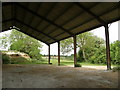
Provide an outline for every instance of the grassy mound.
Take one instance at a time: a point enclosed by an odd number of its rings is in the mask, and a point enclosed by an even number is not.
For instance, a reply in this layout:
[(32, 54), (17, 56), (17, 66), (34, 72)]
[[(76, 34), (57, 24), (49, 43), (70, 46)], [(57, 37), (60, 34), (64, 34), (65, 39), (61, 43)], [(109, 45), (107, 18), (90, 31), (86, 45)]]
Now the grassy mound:
[(3, 65), (4, 64), (21, 64), (30, 63), (31, 61), (32, 60), (22, 57), (13, 58), (6, 54), (2, 54)]
[(3, 54), (2, 52), (2, 56), (3, 64), (10, 64), (11, 61), (9, 56), (7, 54)]

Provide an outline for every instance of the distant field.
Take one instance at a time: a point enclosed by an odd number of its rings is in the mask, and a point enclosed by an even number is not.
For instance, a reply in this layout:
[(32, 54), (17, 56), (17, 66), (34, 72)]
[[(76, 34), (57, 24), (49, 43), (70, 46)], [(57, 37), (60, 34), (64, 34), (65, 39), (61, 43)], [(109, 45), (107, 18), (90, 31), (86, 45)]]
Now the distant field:
[[(63, 59), (61, 60), (60, 61), (60, 65), (65, 66), (70, 65), (74, 65), (74, 61), (72, 60), (67, 59)], [(92, 64), (88, 62), (77, 62), (77, 63), (82, 65), (83, 66), (107, 66), (104, 64)], [(51, 65), (58, 65), (58, 60), (56, 59), (52, 59), (49, 61), (53, 64)], [(46, 58), (44, 62), (41, 63), (46, 64), (48, 63), (48, 60)], [(118, 65), (112, 65), (113, 67)]]
[[(39, 60), (36, 59), (26, 58), (21, 57), (15, 58), (12, 57), (12, 58), (9, 57), (4, 55), (3, 59), (5, 60), (3, 61), (9, 61), (9, 63), (3, 63), (6, 64), (48, 64), (48, 57), (44, 57)], [(73, 66), (74, 65), (74, 61), (73, 57), (61, 57), (60, 60), (60, 65), (63, 66)], [(83, 66), (107, 66), (104, 64), (94, 64), (87, 62), (77, 62), (77, 64), (79, 64)], [(52, 65), (58, 65), (58, 61), (57, 57), (51, 57), (50, 63), (52, 63)], [(111, 65), (114, 66), (118, 66), (116, 65)]]

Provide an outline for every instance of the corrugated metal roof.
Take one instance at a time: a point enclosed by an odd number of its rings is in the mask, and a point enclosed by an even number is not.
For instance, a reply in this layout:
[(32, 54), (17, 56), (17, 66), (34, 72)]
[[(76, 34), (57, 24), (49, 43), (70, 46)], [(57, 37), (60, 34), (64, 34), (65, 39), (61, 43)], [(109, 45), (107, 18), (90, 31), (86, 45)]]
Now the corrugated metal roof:
[(51, 44), (56, 42), (81, 33), (87, 31), (88, 31), (93, 29), (104, 25), (110, 23), (120, 20), (120, 16), (118, 15), (119, 3), (120, 2), (15, 2), (5, 2), (7, 3), (2, 3), (2, 8), (3, 16), (2, 21), (3, 19), (2, 25), (3, 31), (8, 29), (12, 26), (17, 26), (15, 27), (20, 28), (20, 31), (33, 37), (47, 44)]

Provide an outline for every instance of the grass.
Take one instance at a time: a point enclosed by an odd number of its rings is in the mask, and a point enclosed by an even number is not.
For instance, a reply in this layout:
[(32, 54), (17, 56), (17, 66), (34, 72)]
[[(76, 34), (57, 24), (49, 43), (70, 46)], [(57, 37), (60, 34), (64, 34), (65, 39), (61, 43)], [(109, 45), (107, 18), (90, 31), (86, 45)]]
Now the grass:
[[(63, 59), (60, 61), (60, 65), (64, 65), (62, 66), (67, 65), (73, 65), (74, 63), (74, 61), (65, 59)], [(89, 66), (87, 65), (92, 66), (107, 66), (105, 65), (97, 64), (93, 64), (86, 62), (84, 62), (80, 63), (82, 62), (77, 62), (77, 64), (81, 64), (83, 66)], [(56, 59), (51, 59), (51, 61), (49, 61), (53, 64), (51, 65), (58, 65), (58, 60)], [(47, 63), (47, 60), (45, 60), (45, 63)]]
[[(62, 59), (61, 61), (60, 59), (60, 64), (61, 66), (74, 65), (74, 61), (72, 60), (66, 59)], [(77, 62), (77, 64), (79, 64), (83, 66), (106, 66), (106, 64), (94, 64), (87, 62)], [(52, 59), (49, 61), (53, 64), (51, 65), (58, 65), (58, 60), (56, 59)], [(43, 63), (45, 64), (49, 62), (47, 61), (46, 59)], [(116, 67), (118, 65), (111, 65), (112, 67)]]
[[(29, 60), (25, 60), (22, 58), (17, 58), (12, 60), (16, 63), (12, 63), (15, 64), (48, 64), (48, 60), (46, 59), (41, 60), (43, 61), (37, 60), (31, 60), (33, 59)], [(60, 63), (61, 67), (62, 66), (74, 65), (74, 60), (70, 59), (66, 58), (68, 59), (64, 58), (61, 58)], [(79, 64), (83, 66), (107, 66), (104, 64), (94, 64), (87, 62), (77, 62), (77, 64)], [(50, 63), (52, 63), (52, 65), (56, 65), (57, 67), (58, 63), (58, 60), (56, 59), (52, 59), (51, 58)], [(118, 65), (113, 65), (111, 66), (115, 67)], [(6, 61), (6, 58), (5, 59)], [(17, 59), (19, 60), (16, 60)], [(26, 63), (26, 61), (27, 61), (27, 62)], [(7, 63), (6, 62), (6, 64), (7, 64)]]
[(82, 62), (79, 64), (86, 66), (107, 66), (104, 64), (94, 64), (87, 62)]
[[(65, 60), (61, 60), (60, 63), (60, 65), (73, 65), (74, 62), (73, 61), (64, 59)], [(51, 63), (54, 65), (58, 65), (58, 60), (56, 59), (51, 59)]]

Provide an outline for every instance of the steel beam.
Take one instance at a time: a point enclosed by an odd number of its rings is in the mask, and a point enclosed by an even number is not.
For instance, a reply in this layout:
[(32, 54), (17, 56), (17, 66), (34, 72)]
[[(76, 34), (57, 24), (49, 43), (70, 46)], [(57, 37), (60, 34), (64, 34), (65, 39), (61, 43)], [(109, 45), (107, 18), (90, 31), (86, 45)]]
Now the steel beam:
[(25, 10), (36, 16), (37, 16), (42, 19), (55, 26), (59, 28), (65, 32), (71, 35), (72, 37), (73, 35), (74, 34), (68, 31), (64, 28), (50, 20), (44, 17), (30, 9), (25, 6), (18, 3), (16, 3), (18, 6), (24, 10)]
[(74, 68), (77, 63), (76, 55), (77, 57), (76, 52), (76, 35), (73, 36), (74, 44)]
[[(45, 16), (47, 18), (51, 12), (55, 7), (56, 6), (57, 2), (54, 3), (55, 5), (52, 6), (48, 11)], [(47, 26), (42, 29), (43, 30), (44, 30), (51, 25), (49, 23)], [(39, 26), (41, 24), (43, 20), (42, 19), (39, 23)], [(38, 26), (37, 24), (36, 28)], [(56, 4), (55, 4), (55, 3), (56, 3)]]
[(8, 29), (5, 29), (1, 31), (0, 32), (2, 32), (10, 30), (10, 28), (6, 28)]
[(111, 70), (111, 65), (110, 54), (110, 50), (109, 39), (109, 35), (108, 24), (107, 24), (103, 27), (105, 27), (105, 31), (106, 43), (106, 53), (107, 65), (107, 70)]
[(58, 66), (60, 66), (60, 41), (58, 41)]
[[(81, 14), (85, 11), (83, 11), (79, 13), (79, 15), (73, 17), (69, 20), (68, 20), (63, 24), (61, 25), (63, 26), (67, 24), (73, 20), (80, 16), (80, 14)], [(54, 20), (53, 19), (54, 22), (63, 15), (71, 8), (67, 8), (65, 11)], [(55, 29), (48, 34), (50, 34), (57, 30), (58, 29)], [(96, 5), (94, 5), (94, 7), (100, 3), (101, 2), (97, 2)], [(72, 29), (67, 29), (69, 31)], [(62, 33), (58, 35), (56, 35), (58, 36), (62, 34)], [(93, 8), (93, 6), (91, 7), (89, 8)], [(79, 26), (80, 26), (80, 25), (79, 24)], [(56, 37), (56, 36), (55, 36), (55, 37)]]
[(13, 4), (15, 2), (6, 2), (2, 3), (2, 6), (5, 6)]
[(43, 32), (42, 32), (39, 30), (23, 22), (17, 19), (14, 19), (17, 21), (22, 24), (23, 24), (28, 27), (36, 31), (37, 31), (37, 32), (42, 34), (55, 41), (57, 40), (52, 37)]
[[(85, 21), (82, 23), (69, 29), (67, 30), (69, 31), (74, 30), (72, 29), (78, 28), (78, 27), (83, 25), (93, 20), (94, 19), (90, 19), (87, 21)], [(113, 21), (114, 22), (120, 20), (120, 18)], [(116, 8), (112, 9), (112, 11), (118, 8), (119, 7), (114, 7)], [(103, 14), (104, 15), (105, 14), (111, 12), (109, 11), (108, 11)], [(55, 36), (55, 37), (60, 35), (64, 33), (62, 33), (60, 34)], [(101, 15), (97, 16), (99, 17), (103, 15)], [(64, 26), (66, 24), (61, 25)], [(102, 25), (103, 24), (99, 25), (102, 26)], [(95, 29), (94, 27), (93, 29)], [(91, 28), (90, 30), (92, 30)], [(86, 31), (88, 31), (87, 29)], [(52, 32), (54, 32), (53, 30)], [(82, 11), (82, 13), (83, 13), (83, 12)], [(70, 21), (69, 20), (69, 22), (70, 22)], [(67, 21), (67, 23), (68, 23), (68, 22)], [(55, 28), (55, 30), (56, 30), (56, 29)], [(81, 33), (82, 33), (82, 32), (81, 31)], [(49, 34), (50, 34), (50, 33), (49, 32)]]
[(50, 58), (51, 60), (50, 53), (50, 45), (48, 45), (48, 64), (50, 64)]
[[(88, 21), (84, 21), (84, 22), (78, 25), (73, 27), (69, 29), (68, 29), (70, 31), (76, 28), (78, 28), (79, 26), (81, 26), (95, 19), (90, 19)], [(108, 13), (110, 13), (111, 11), (113, 11), (119, 7), (117, 6), (111, 10), (101, 14), (102, 14), (96, 17), (100, 17)], [(103, 24), (100, 24), (103, 25)], [(95, 18), (96, 19), (96, 18)], [(118, 19), (119, 20), (119, 19)]]
[(10, 18), (12, 19), (3, 20), (2, 23), (4, 23), (14, 20), (14, 18)]
[[(63, 10), (61, 14), (54, 19), (53, 18), (53, 22), (54, 22), (67, 12), (72, 6), (73, 5), (70, 6), (64, 10)], [(54, 32), (56, 29), (54, 29), (54, 30), (49, 33), (49, 34)], [(50, 26), (50, 24), (45, 28), (45, 29)], [(63, 24), (62, 26), (64, 26)]]
[(105, 21), (98, 16), (96, 15), (91, 11), (79, 3), (77, 2), (75, 2), (75, 4), (86, 12), (92, 16), (97, 20), (103, 25), (107, 24), (106, 23)]
[[(10, 28), (13, 29), (15, 29), (29, 36), (41, 41), (42, 42), (48, 45), (49, 44), (41, 39), (36, 38), (35, 36), (21, 29), (19, 30), (20, 29), (16, 29), (19, 28), (18, 26), (17, 28)], [(9, 29), (9, 30), (10, 30), (10, 29)]]

